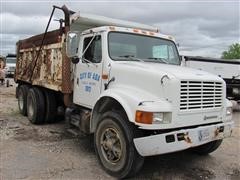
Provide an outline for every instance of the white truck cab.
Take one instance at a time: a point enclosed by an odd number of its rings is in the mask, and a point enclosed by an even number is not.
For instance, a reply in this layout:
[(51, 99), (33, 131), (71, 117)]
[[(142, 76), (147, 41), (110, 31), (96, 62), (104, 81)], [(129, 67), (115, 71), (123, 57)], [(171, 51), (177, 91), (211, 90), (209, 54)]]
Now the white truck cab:
[[(19, 84), (17, 93), (19, 109), (23, 115), (27, 115), (29, 120), (36, 125), (45, 122), (54, 122), (58, 104), (64, 101), (65, 113), (65, 119), (78, 130), (94, 135), (94, 146), (100, 163), (110, 175), (120, 178), (132, 176), (140, 170), (144, 162), (144, 157), (189, 149), (201, 154), (211, 153), (219, 147), (223, 138), (231, 136), (233, 126), (231, 104), (225, 97), (226, 92), (225, 83), (220, 77), (203, 71), (180, 66), (180, 58), (173, 37), (159, 33), (158, 28), (138, 23), (113, 19), (100, 16), (70, 12), (64, 5), (62, 8), (54, 6), (53, 13), (55, 8), (63, 10), (65, 14), (65, 28), (60, 23), (60, 29), (53, 31), (40, 34), (18, 42), (17, 47), (18, 57), (15, 81)], [(36, 48), (31, 47), (33, 43)]]

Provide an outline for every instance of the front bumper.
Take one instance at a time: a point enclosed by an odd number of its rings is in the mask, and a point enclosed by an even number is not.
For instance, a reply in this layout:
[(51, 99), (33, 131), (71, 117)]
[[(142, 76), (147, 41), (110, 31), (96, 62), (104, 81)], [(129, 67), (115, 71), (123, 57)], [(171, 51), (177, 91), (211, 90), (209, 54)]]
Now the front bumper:
[(227, 123), (223, 123), (212, 125), (205, 126), (201, 126), (196, 128), (186, 129), (182, 130), (174, 131), (167, 133), (149, 136), (145, 137), (135, 138), (134, 141), (135, 146), (138, 152), (141, 156), (149, 156), (169, 153), (184, 150), (193, 147), (208, 143), (209, 142), (220, 139), (226, 138), (231, 136), (233, 127), (233, 122), (229, 122)]

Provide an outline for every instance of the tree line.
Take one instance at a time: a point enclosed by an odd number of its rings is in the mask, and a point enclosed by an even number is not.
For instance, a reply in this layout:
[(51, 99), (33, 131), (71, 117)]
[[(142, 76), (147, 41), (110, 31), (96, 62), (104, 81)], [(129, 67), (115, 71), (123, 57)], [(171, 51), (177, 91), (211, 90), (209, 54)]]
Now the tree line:
[(228, 50), (222, 52), (222, 57), (220, 58), (225, 59), (240, 59), (240, 43), (235, 43), (231, 45), (230, 45), (228, 49)]

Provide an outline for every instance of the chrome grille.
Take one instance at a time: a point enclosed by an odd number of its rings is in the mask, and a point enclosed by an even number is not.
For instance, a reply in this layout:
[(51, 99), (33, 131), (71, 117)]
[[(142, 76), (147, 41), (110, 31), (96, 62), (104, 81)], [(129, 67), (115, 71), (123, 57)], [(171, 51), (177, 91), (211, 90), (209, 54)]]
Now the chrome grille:
[(222, 94), (223, 96), (222, 87), (222, 83), (220, 82), (216, 82), (196, 81), (181, 81), (180, 98), (180, 110), (199, 109), (212, 108), (221, 107), (222, 105)]

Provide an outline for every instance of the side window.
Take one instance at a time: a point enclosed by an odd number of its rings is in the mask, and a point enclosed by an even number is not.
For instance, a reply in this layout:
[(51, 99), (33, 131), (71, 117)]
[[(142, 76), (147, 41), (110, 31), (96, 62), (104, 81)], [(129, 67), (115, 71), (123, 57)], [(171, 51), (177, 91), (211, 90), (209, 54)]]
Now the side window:
[[(83, 57), (84, 58), (94, 63), (100, 63), (102, 58), (102, 53), (101, 36), (100, 35), (96, 36), (93, 40), (92, 39), (92, 37), (88, 37), (84, 39), (84, 46), (83, 51), (87, 48), (86, 52), (85, 53)], [(90, 45), (87, 49), (88, 44), (89, 45), (90, 42)], [(92, 41), (91, 43), (91, 39)]]

